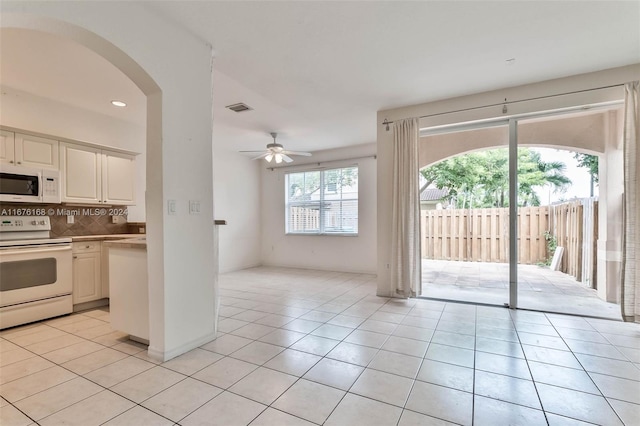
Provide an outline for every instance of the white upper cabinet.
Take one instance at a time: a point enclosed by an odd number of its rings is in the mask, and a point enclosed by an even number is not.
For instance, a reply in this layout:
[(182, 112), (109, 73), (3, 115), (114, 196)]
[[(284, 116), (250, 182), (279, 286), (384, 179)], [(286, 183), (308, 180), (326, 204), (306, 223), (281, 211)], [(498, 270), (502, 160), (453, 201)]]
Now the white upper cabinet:
[(89, 147), (65, 143), (63, 142), (60, 147), (60, 151), (62, 184), (62, 202), (95, 203), (99, 203), (102, 201), (101, 172), (102, 161), (101, 160), (101, 150)]
[(14, 134), (15, 133), (3, 130), (0, 130), (0, 163), (8, 163), (13, 164), (15, 159), (14, 150)]
[(102, 150), (102, 196), (103, 202), (108, 204), (129, 205), (135, 204), (134, 180), (135, 180), (135, 158), (130, 155)]
[(62, 178), (62, 201), (91, 204), (102, 203), (112, 205), (135, 205), (134, 185), (135, 181), (135, 157), (127, 154), (80, 145), (61, 143), (60, 151)]
[(19, 166), (31, 167), (41, 169), (59, 169), (59, 142), (52, 139), (1, 130), (0, 133), (0, 162), (6, 163)]
[(15, 160), (18, 165), (37, 168), (59, 170), (59, 141), (40, 137), (15, 133)]

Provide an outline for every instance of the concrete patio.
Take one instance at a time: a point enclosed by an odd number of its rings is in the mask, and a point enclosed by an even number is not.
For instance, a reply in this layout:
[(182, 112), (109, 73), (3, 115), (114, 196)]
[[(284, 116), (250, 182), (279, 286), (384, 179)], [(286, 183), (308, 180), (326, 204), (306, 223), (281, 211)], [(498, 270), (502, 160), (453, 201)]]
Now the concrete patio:
[[(422, 297), (497, 305), (502, 305), (509, 301), (509, 265), (505, 263), (491, 263), (432, 260), (422, 259)], [(598, 297), (595, 290), (588, 288), (571, 276), (535, 265), (518, 265), (518, 308), (597, 317), (617, 320), (621, 320), (620, 305), (605, 302)]]

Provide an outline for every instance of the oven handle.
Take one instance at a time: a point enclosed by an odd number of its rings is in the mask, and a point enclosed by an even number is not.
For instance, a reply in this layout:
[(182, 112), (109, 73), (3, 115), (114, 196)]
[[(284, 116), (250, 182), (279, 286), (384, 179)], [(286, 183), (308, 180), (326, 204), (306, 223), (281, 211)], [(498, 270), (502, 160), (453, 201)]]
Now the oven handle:
[(5, 256), (20, 254), (27, 254), (46, 253), (64, 251), (70, 251), (72, 246), (67, 246), (48, 248), (27, 248), (16, 250), (0, 251), (0, 255), (4, 257)]

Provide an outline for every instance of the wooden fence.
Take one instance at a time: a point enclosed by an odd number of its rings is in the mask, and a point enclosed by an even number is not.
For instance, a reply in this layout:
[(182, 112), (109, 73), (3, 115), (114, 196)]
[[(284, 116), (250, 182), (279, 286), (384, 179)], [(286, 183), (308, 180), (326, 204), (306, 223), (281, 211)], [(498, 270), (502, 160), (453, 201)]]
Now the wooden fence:
[(596, 288), (597, 267), (596, 254), (598, 219), (598, 202), (593, 199), (585, 199), (572, 202), (549, 206), (550, 214), (550, 233), (555, 236), (558, 245), (565, 248), (559, 270), (575, 277), (579, 281), (583, 282), (592, 288)]
[(289, 232), (295, 232), (319, 229), (320, 225), (320, 216), (319, 209), (314, 209), (303, 207), (289, 207), (288, 217), (289, 227)]
[[(485, 208), (477, 209), (428, 210), (422, 212), (422, 227), (423, 231), (422, 248), (423, 257), (429, 259), (490, 262), (505, 263), (509, 261), (509, 214), (507, 208)], [(543, 234), (548, 228), (548, 207), (528, 207), (519, 209), (519, 237), (518, 242), (519, 263), (532, 264), (545, 261), (547, 257), (546, 241)]]
[[(557, 245), (565, 248), (560, 271), (576, 276), (576, 279), (593, 285), (595, 275), (594, 244), (597, 237), (597, 201), (577, 201), (552, 206), (518, 208), (518, 264), (531, 264), (544, 263), (553, 253), (548, 253), (547, 242), (544, 235), (547, 231), (556, 237)], [(426, 210), (421, 211), (422, 247), (423, 258), (427, 259), (505, 263), (509, 261), (509, 217), (508, 208), (486, 208), (480, 209)]]

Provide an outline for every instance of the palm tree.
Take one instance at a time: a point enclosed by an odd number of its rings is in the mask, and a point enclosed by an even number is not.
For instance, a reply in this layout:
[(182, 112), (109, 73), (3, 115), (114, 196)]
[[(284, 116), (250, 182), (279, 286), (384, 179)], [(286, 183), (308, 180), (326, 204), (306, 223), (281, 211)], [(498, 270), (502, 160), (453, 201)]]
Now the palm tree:
[(554, 193), (564, 191), (572, 182), (565, 174), (566, 166), (563, 162), (557, 161), (546, 162), (542, 160), (539, 152), (525, 148), (519, 148), (519, 158), (518, 168), (519, 197), (523, 200), (521, 204), (526, 205), (540, 206), (540, 200), (533, 188), (547, 185), (551, 186)]

